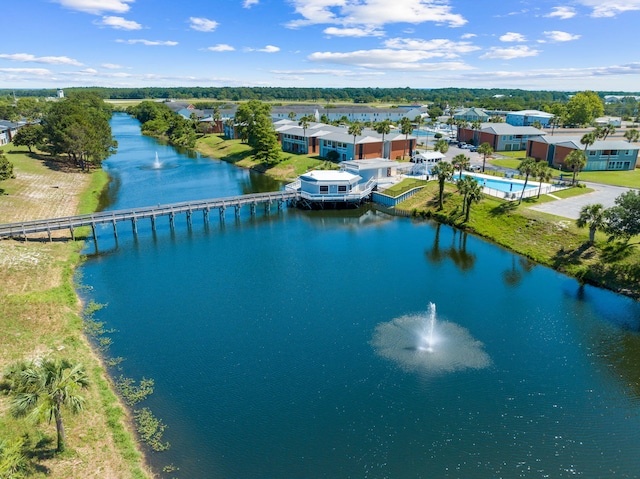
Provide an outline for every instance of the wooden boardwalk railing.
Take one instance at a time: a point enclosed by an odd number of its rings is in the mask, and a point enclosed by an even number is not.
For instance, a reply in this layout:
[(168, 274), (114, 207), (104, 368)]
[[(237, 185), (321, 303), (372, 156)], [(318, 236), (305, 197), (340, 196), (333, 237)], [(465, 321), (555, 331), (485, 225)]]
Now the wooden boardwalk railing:
[(127, 209), (101, 212), (90, 214), (4, 224), (0, 224), (0, 238), (26, 238), (30, 234), (47, 232), (51, 241), (51, 231), (69, 229), (71, 238), (75, 240), (75, 229), (86, 226), (90, 226), (96, 239), (96, 225), (112, 223), (114, 234), (117, 238), (117, 223), (131, 220), (133, 232), (137, 234), (137, 221), (141, 219), (150, 218), (152, 227), (155, 232), (155, 219), (160, 216), (169, 216), (170, 227), (174, 228), (174, 219), (176, 214), (186, 214), (187, 222), (191, 227), (191, 217), (193, 212), (202, 211), (206, 222), (211, 210), (218, 210), (221, 218), (224, 218), (226, 208), (234, 207), (236, 216), (240, 216), (240, 207), (250, 205), (252, 215), (255, 214), (257, 205), (263, 205), (267, 211), (274, 202), (280, 210), (285, 202), (298, 199), (300, 192), (292, 191), (280, 191), (276, 192), (259, 193), (212, 199)]

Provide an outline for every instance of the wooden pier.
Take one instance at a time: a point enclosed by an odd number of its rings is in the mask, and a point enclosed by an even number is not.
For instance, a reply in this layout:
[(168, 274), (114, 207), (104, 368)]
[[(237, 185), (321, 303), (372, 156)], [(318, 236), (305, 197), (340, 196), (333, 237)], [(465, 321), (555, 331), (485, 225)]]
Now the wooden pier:
[(295, 202), (299, 197), (299, 193), (294, 191), (280, 191), (275, 192), (250, 194), (221, 198), (177, 203), (120, 210), (99, 212), (91, 214), (4, 224), (0, 224), (0, 239), (7, 238), (21, 238), (26, 240), (29, 234), (42, 233), (47, 233), (50, 241), (52, 231), (63, 230), (69, 230), (71, 239), (75, 240), (75, 229), (87, 226), (91, 227), (94, 240), (97, 241), (96, 225), (112, 224), (114, 237), (118, 238), (117, 224), (123, 222), (131, 222), (133, 233), (137, 235), (137, 221), (144, 219), (150, 219), (153, 231), (156, 231), (156, 218), (168, 215), (170, 228), (175, 229), (175, 216), (179, 214), (185, 214), (188, 227), (192, 226), (192, 216), (194, 212), (202, 212), (205, 223), (209, 221), (209, 215), (211, 211), (217, 211), (221, 220), (224, 220), (226, 208), (233, 208), (236, 217), (240, 217), (240, 211), (243, 206), (249, 206), (251, 215), (255, 215), (258, 205), (262, 205), (266, 212), (270, 211), (272, 205), (276, 204), (279, 211), (286, 202)]

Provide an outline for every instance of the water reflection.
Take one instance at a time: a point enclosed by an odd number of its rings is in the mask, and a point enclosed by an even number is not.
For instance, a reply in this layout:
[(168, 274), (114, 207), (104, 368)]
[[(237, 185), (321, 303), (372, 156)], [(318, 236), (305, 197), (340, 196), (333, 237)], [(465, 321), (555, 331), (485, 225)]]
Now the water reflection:
[(506, 286), (511, 287), (515, 287), (519, 285), (525, 274), (529, 273), (534, 269), (535, 264), (526, 258), (512, 255), (511, 268), (503, 271), (502, 274), (503, 280)]
[(440, 234), (442, 226), (441, 224), (434, 225), (435, 231), (433, 247), (429, 250), (425, 250), (425, 256), (428, 262), (432, 264), (436, 264), (440, 263), (446, 259), (450, 259), (462, 272), (466, 272), (471, 271), (474, 267), (477, 259), (475, 254), (467, 252), (467, 243), (468, 233), (454, 229), (453, 230), (451, 245), (447, 248), (442, 248), (440, 244)]

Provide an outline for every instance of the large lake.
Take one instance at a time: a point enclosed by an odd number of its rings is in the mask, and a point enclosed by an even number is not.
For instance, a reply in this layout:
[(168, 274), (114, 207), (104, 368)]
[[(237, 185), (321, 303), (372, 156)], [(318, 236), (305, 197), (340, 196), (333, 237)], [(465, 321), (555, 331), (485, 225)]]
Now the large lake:
[[(172, 463), (181, 469), (166, 477), (267, 479), (336, 478), (488, 478), (637, 477), (640, 470), (640, 304), (623, 297), (588, 286), (448, 227), (387, 215), (369, 208), (353, 211), (307, 212), (290, 209), (265, 215), (260, 207), (255, 218), (245, 210), (237, 221), (231, 210), (222, 224), (214, 213), (207, 228), (195, 213), (192, 229), (178, 216), (173, 234), (166, 218), (159, 220), (156, 235), (141, 221), (137, 239), (122, 225), (116, 245), (108, 227), (99, 233), (99, 251), (82, 266), (83, 281), (92, 288), (90, 298), (109, 305), (96, 316), (117, 330), (109, 355), (125, 357), (122, 374), (135, 378), (155, 378), (155, 393), (145, 402), (168, 426), (164, 437), (173, 445), (169, 451), (149, 455), (156, 468)], [(107, 209), (222, 196), (279, 187), (262, 177), (212, 159), (184, 155), (140, 135), (138, 122), (121, 114), (111, 121), (120, 151), (104, 164), (114, 179)], [(156, 151), (163, 168), (150, 170)]]

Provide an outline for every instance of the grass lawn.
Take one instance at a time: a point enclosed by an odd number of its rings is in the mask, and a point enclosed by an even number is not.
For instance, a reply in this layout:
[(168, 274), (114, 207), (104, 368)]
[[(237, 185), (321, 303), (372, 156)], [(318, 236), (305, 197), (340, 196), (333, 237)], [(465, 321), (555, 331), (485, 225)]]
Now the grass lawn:
[(417, 187), (421, 187), (426, 185), (427, 181), (415, 179), (407, 178), (391, 187), (380, 192), (384, 194), (395, 198), (403, 194), (408, 191), (413, 189)]
[(640, 188), (640, 169), (636, 168), (635, 170), (625, 171), (600, 171), (580, 172), (578, 175), (578, 181), (584, 181), (600, 183), (610, 185), (636, 188)]
[(207, 135), (197, 140), (196, 148), (201, 154), (229, 162), (241, 167), (252, 169), (266, 174), (281, 181), (291, 181), (300, 175), (312, 169), (338, 169), (337, 164), (325, 160), (313, 155), (300, 155), (282, 152), (281, 161), (272, 165), (256, 161), (252, 154), (252, 148), (239, 140), (229, 140), (217, 135)]
[[(585, 281), (640, 298), (640, 255), (637, 250), (640, 237), (633, 238), (628, 245), (607, 242), (604, 234), (598, 232), (595, 245), (588, 245), (588, 229), (578, 229), (574, 221), (531, 210), (527, 207), (550, 199), (543, 195), (540, 199), (532, 198), (526, 199), (520, 204), (486, 196), (480, 203), (472, 206), (469, 222), (465, 223), (462, 213), (462, 199), (452, 184), (446, 184), (443, 210), (438, 211), (438, 184), (433, 181), (411, 198), (395, 207), (419, 216), (430, 217), (486, 238), (530, 259)], [(563, 194), (570, 195), (587, 192), (585, 188), (572, 188)]]
[(515, 159), (522, 159), (526, 158), (526, 151), (524, 150), (520, 150), (518, 151), (502, 151), (494, 153), (498, 156), (500, 156)]
[[(67, 440), (67, 451), (62, 454), (54, 454), (56, 433), (54, 424), (33, 425), (28, 419), (11, 417), (8, 411), (9, 397), (0, 394), (0, 440), (25, 438), (24, 449), (33, 470), (28, 477), (69, 479), (93, 477), (144, 478), (150, 477), (124, 409), (112, 389), (100, 360), (90, 346), (85, 336), (80, 303), (75, 291), (74, 270), (80, 260), (81, 242), (59, 241), (27, 241), (1, 240), (0, 245), (0, 273), (2, 280), (0, 295), (0, 372), (16, 361), (42, 358), (46, 356), (63, 357), (84, 366), (91, 383), (89, 388), (82, 392), (86, 399), (85, 410), (78, 415), (63, 411)], [(0, 222), (70, 215), (79, 210), (86, 212), (94, 210), (100, 193), (108, 180), (107, 175), (101, 170), (89, 174), (68, 168), (65, 162), (28, 154), (27, 150), (11, 145), (3, 149), (14, 165), (15, 178), (0, 182)]]

